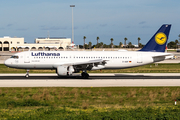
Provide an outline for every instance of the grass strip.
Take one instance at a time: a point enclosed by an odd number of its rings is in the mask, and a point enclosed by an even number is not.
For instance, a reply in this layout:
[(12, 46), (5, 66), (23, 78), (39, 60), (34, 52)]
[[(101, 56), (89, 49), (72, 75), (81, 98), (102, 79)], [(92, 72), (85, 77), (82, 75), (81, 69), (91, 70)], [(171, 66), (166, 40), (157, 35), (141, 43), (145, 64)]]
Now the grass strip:
[[(70, 119), (139, 119), (143, 118), (150, 119), (175, 119), (180, 118), (180, 87), (110, 87), (100, 88), (96, 87), (84, 88), (73, 88), (48, 87), (46, 88), (0, 88), (0, 119), (59, 119), (57, 118)], [(174, 102), (176, 98), (177, 104), (175, 107)]]
[(20, 109), (22, 110), (16, 109), (15, 110), (11, 109), (10, 110), (4, 109), (0, 110), (0, 112), (3, 114), (0, 114), (0, 118), (5, 119), (9, 119), (26, 120), (30, 119), (30, 120), (34, 119), (33, 120), (37, 119), (39, 120), (50, 119), (56, 120), (54, 119), (71, 120), (80, 120), (78, 119), (85, 120), (110, 120), (129, 119), (135, 119), (139, 120), (150, 119), (154, 120), (161, 119), (170, 119), (175, 120), (180, 118), (180, 106), (175, 106), (177, 107), (164, 107), (166, 108), (156, 107), (157, 108), (147, 107), (143, 108), (141, 107), (134, 109), (130, 108), (124, 109), (105, 109), (105, 108), (100, 110), (98, 109), (90, 110), (92, 109), (82, 110), (73, 110), (65, 107), (63, 108), (53, 108), (55, 107), (42, 108), (42, 107), (34, 109), (26, 110), (28, 109)]

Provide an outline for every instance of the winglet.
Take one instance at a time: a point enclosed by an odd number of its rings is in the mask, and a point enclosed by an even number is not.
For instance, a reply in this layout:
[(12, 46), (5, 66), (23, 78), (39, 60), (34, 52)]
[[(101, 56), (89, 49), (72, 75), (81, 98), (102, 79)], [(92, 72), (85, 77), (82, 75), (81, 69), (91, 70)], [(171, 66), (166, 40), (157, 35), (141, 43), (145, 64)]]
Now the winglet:
[(148, 51), (161, 52), (165, 52), (166, 45), (168, 40), (169, 32), (170, 32), (171, 24), (163, 24), (160, 28), (149, 41), (141, 50), (138, 51)]

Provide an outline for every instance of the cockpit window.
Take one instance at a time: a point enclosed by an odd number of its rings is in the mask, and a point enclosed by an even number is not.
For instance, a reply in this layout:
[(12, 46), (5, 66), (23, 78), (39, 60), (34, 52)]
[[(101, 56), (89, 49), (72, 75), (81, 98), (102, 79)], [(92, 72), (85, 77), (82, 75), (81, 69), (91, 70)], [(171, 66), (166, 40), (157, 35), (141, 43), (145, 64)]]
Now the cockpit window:
[(18, 56), (15, 55), (11, 56), (11, 58), (18, 59), (20, 57)]

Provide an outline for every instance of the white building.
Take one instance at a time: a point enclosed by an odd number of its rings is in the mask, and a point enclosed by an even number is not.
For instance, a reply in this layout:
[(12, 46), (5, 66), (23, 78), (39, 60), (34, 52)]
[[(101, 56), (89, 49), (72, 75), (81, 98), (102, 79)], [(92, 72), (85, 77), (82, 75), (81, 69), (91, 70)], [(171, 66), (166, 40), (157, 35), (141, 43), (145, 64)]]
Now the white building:
[(0, 51), (14, 51), (29, 50), (29, 49), (32, 50), (44, 50), (59, 49), (63, 49), (67, 47), (68, 46), (70, 46), (71, 42), (71, 38), (37, 38), (35, 39), (35, 43), (30, 44), (28, 43), (24, 43), (24, 38), (19, 38), (15, 37), (13, 38), (6, 36), (2, 38), (0, 38)]

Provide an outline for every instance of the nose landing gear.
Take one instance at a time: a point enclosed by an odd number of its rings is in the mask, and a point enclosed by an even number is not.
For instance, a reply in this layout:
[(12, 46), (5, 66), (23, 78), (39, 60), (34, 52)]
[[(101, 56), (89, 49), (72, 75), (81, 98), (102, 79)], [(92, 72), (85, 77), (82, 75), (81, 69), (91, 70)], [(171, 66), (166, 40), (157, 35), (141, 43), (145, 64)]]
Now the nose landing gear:
[(25, 77), (28, 78), (29, 76), (29, 69), (27, 69), (27, 71)]

